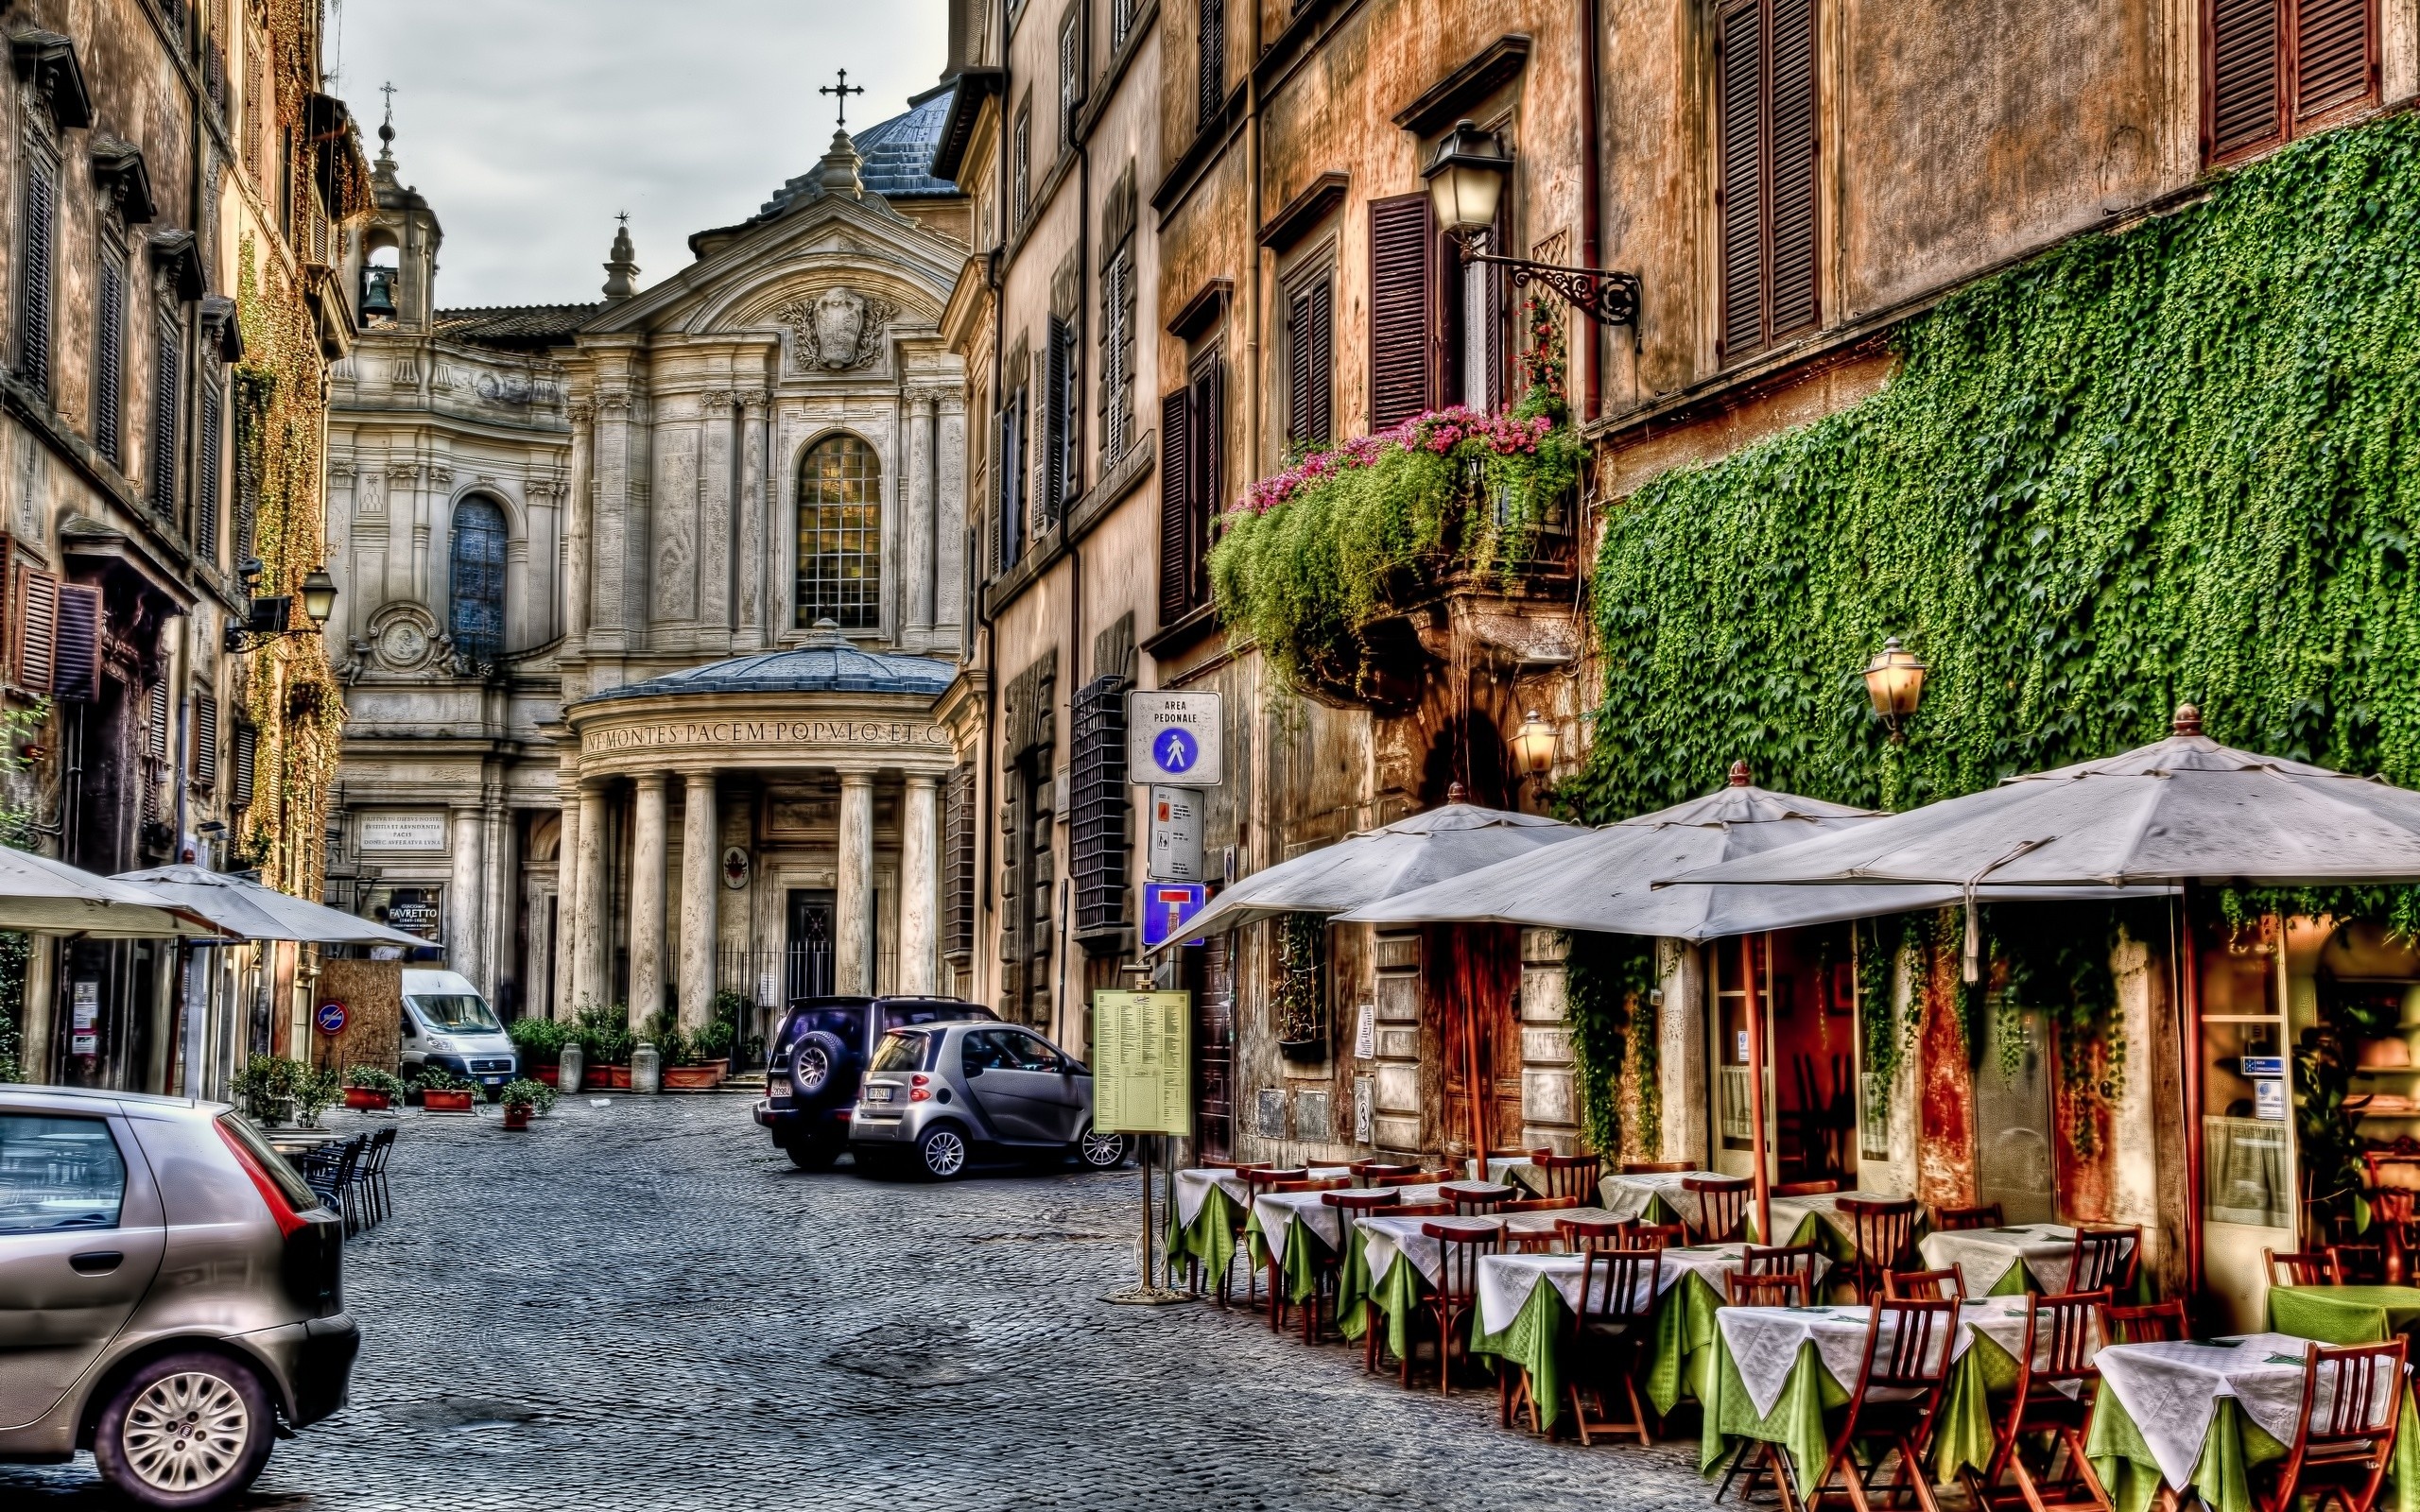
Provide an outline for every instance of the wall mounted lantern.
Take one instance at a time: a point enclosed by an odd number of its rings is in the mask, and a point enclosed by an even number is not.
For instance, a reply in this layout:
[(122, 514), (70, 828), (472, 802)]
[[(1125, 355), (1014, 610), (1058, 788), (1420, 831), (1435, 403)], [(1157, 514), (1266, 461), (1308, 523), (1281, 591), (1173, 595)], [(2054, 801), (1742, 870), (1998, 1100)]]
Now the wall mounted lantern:
[(1439, 224), (1456, 239), (1461, 261), (1506, 266), (1515, 288), (1540, 283), (1574, 307), (1603, 325), (1635, 325), (1641, 283), (1635, 274), (1571, 267), (1493, 254), (1484, 249), (1495, 226), (1504, 187), (1509, 180), (1513, 163), (1498, 133), (1480, 129), (1465, 118), (1443, 139), (1423, 177), (1427, 181)]
[(1888, 725), (1893, 743), (1904, 741), (1902, 722), (1915, 713), (1920, 703), (1927, 666), (1911, 653), (1902, 648), (1897, 637), (1890, 637), (1862, 673), (1873, 709)]
[(1543, 780), (1550, 769), (1560, 743), (1558, 729), (1534, 710), (1527, 712), (1524, 723), (1514, 732), (1511, 744), (1517, 769), (1523, 776)]

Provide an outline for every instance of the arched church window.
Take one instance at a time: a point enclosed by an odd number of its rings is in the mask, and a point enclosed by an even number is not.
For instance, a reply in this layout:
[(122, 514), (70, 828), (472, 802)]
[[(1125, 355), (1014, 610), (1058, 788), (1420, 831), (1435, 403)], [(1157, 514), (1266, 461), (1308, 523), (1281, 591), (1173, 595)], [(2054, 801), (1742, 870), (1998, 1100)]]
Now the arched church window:
[(474, 495), (458, 504), (452, 518), (449, 632), (458, 655), (476, 663), (498, 660), (503, 649), (505, 569), (507, 527), (502, 508), (493, 500)]
[(799, 480), (797, 572), (794, 613), (796, 626), (806, 627), (829, 617), (842, 629), (879, 629), (881, 571), (880, 462), (873, 448), (853, 435), (828, 438), (811, 449), (803, 461)]

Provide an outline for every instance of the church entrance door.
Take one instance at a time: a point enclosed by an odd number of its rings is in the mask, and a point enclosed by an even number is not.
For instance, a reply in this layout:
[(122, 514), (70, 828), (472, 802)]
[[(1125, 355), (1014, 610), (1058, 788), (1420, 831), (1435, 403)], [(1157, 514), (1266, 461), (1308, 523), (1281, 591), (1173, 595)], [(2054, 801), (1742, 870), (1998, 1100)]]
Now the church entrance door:
[(822, 889), (791, 889), (787, 895), (787, 920), (784, 1002), (831, 995), (835, 986), (834, 957), (836, 893)]

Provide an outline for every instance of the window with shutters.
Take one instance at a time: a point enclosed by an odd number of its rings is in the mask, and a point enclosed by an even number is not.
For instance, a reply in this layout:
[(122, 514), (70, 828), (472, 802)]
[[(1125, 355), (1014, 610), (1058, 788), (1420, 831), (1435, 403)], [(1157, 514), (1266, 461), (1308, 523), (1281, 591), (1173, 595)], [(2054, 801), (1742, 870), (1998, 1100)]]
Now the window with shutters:
[(218, 768), (217, 732), (218, 710), (215, 690), (199, 686), (193, 691), (194, 726), (186, 752), (192, 786), (205, 793), (215, 788)]
[(1026, 392), (1022, 387), (1010, 396), (998, 418), (998, 432), (995, 510), (996, 514), (994, 575), (1013, 567), (1021, 558), (1025, 543), (1025, 488), (1027, 454), (1025, 430)]
[(1126, 768), (1126, 679), (1101, 676), (1078, 692), (1070, 712), (1073, 746), (1070, 771), (1070, 866), (1077, 933), (1086, 935), (1118, 929), (1128, 922), (1132, 805)]
[(1059, 39), (1059, 146), (1061, 154), (1073, 150), (1077, 140), (1079, 119), (1084, 96), (1080, 54), (1080, 24), (1084, 8), (1071, 7), (1063, 21)]
[(95, 448), (113, 466), (124, 472), (124, 401), (129, 276), (124, 245), (104, 236), (95, 291), (92, 442)]
[(1018, 109), (1012, 133), (1011, 162), (1011, 204), (1014, 224), (1022, 228), (1029, 211), (1032, 169), (1031, 113), (1029, 99)]
[(476, 666), (494, 663), (502, 656), (505, 618), (505, 565), (508, 527), (502, 507), (492, 499), (474, 494), (463, 499), (453, 511), (449, 543), (448, 632), (458, 656)]
[(224, 423), (224, 381), (216, 358), (205, 360), (197, 407), (197, 427), (195, 497), (192, 538), (197, 555), (206, 563), (218, 565), (218, 536), (221, 490), (222, 436)]
[(61, 583), (56, 589), (57, 629), (55, 634), (50, 692), (60, 700), (90, 701), (97, 698), (100, 679), (101, 594), (99, 588)]
[(2377, 101), (2379, 88), (2378, 0), (2208, 0), (2204, 7), (2204, 156), (2211, 163), (2232, 162), (2325, 126)]
[(170, 747), (170, 690), (164, 679), (154, 681), (147, 691), (145, 709), (145, 755), (141, 791), (142, 819), (148, 824), (161, 820), (161, 788), (168, 774), (167, 763)]
[(1110, 43), (1113, 53), (1123, 47), (1133, 30), (1137, 8), (1136, 0), (1110, 0)]
[(257, 731), (251, 724), (239, 723), (234, 727), (231, 758), (231, 789), (229, 799), (231, 810), (240, 813), (249, 807), (253, 796), (256, 771)]
[(1227, 44), (1225, 31), (1225, 0), (1198, 0), (1197, 27), (1198, 104), (1197, 133), (1212, 129), (1220, 117), (1224, 102)]
[(233, 462), (234, 509), (230, 541), (233, 562), (239, 564), (252, 558), (254, 541), (253, 524), (257, 511), (265, 441), (266, 414), (264, 390), (255, 383), (238, 380), (234, 392), (234, 452)]
[(1103, 201), (1101, 222), (1098, 410), (1102, 472), (1126, 455), (1136, 439), (1136, 401), (1137, 304), (1135, 240), (1137, 200), (1134, 165), (1131, 160), (1117, 175)]
[(1068, 503), (1081, 490), (1079, 413), (1080, 388), (1078, 335), (1071, 323), (1054, 318), (1048, 322), (1046, 370), (1046, 405), (1042, 494), (1035, 524), (1037, 534), (1058, 528)]
[(881, 478), (879, 458), (872, 447), (855, 436), (838, 434), (820, 442), (802, 460), (799, 482), (795, 625), (806, 628), (828, 617), (842, 630), (875, 630), (881, 627)]
[(1289, 446), (1297, 450), (1321, 446), (1337, 439), (1333, 421), (1334, 370), (1333, 275), (1327, 267), (1298, 279), (1287, 292), (1284, 357), (1286, 368), (1286, 436)]
[(58, 581), (53, 576), (26, 564), (16, 568), (16, 613), (11, 616), (11, 663), (19, 682), (27, 692), (41, 696), (53, 692), (58, 622)]
[(44, 146), (34, 142), (26, 146), (21, 173), (14, 367), (18, 378), (45, 399), (51, 394), (57, 234), (59, 161)]
[(1442, 262), (1430, 198), (1424, 194), (1370, 202), (1371, 430), (1383, 430), (1438, 405), (1436, 281)]
[(1216, 349), (1195, 362), (1185, 388), (1163, 397), (1161, 418), (1162, 455), (1159, 458), (1161, 487), (1160, 622), (1164, 627), (1208, 604), (1207, 560), (1210, 526), (1219, 495), (1223, 395), (1223, 362)]
[(977, 871), (975, 767), (963, 762), (952, 769), (943, 790), (942, 848), (942, 952), (945, 959), (961, 964), (972, 961), (977, 938)]
[(1738, 360), (1816, 329), (1819, 323), (1815, 0), (1722, 0), (1716, 13), (1717, 209), (1720, 267), (1720, 356), (1725, 363)]
[[(1443, 257), (1439, 278), (1452, 292), (1444, 320), (1449, 329), (1443, 346), (1450, 373), (1444, 390), (1453, 401), (1474, 410), (1492, 412), (1507, 404), (1506, 327), (1511, 301), (1506, 270), (1502, 266), (1464, 260), (1452, 237), (1442, 237)], [(1511, 247), (1509, 202), (1499, 202), (1498, 217), (1489, 235), (1488, 247), (1500, 250)]]
[(178, 314), (172, 307), (163, 306), (156, 310), (152, 396), (151, 454), (148, 459), (150, 506), (166, 521), (179, 520), (179, 472), (182, 387), (181, 328)]

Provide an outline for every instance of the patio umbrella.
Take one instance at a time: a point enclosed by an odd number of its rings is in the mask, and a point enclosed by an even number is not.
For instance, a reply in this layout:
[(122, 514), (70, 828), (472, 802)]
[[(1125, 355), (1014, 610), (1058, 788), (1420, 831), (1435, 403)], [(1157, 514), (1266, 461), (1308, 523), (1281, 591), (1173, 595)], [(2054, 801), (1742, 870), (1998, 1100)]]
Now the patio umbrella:
[(162, 905), (172, 905), (209, 921), (219, 933), (250, 939), (291, 940), (326, 945), (352, 944), (425, 946), (428, 940), (273, 889), (255, 882), (191, 865), (173, 865), (120, 874), (113, 880)]
[(143, 890), (47, 857), (0, 846), (0, 930), (49, 936), (121, 938), (208, 936), (214, 932), (208, 923)]

